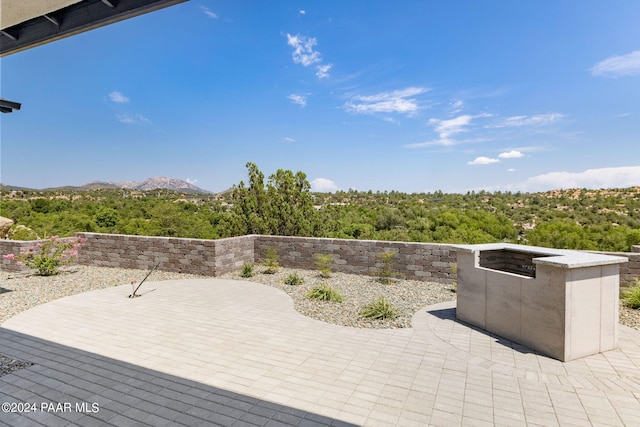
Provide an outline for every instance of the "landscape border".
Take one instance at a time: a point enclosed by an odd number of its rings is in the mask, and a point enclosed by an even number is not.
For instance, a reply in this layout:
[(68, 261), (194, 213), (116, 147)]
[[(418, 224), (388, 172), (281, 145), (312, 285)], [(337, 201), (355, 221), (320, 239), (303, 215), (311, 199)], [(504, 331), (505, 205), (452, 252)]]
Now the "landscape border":
[[(314, 269), (314, 254), (332, 254), (334, 258), (334, 271), (340, 272), (375, 276), (380, 267), (379, 254), (386, 252), (395, 252), (394, 269), (402, 278), (450, 284), (456, 282), (456, 247), (447, 244), (322, 238), (260, 235), (250, 235), (214, 240), (114, 234), (76, 232), (74, 237), (87, 239), (79, 253), (78, 261), (79, 265), (132, 269), (151, 269), (160, 261), (158, 269), (164, 271), (216, 276), (238, 270), (246, 263), (257, 264), (264, 259), (268, 247), (276, 249), (281, 267)], [(617, 253), (587, 251), (595, 253), (628, 257), (629, 261), (620, 265), (620, 285), (627, 286), (640, 277), (640, 252)], [(41, 241), (26, 241), (0, 240), (0, 255), (16, 253)], [(28, 269), (2, 258), (0, 262), (0, 271), (24, 271)]]

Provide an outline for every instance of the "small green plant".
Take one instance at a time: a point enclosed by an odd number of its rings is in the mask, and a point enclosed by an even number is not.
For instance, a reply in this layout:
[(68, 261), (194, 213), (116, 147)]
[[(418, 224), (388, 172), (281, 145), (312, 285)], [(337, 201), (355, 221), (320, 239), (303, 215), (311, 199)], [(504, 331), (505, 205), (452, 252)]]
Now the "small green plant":
[(634, 309), (640, 309), (640, 279), (635, 279), (634, 285), (628, 288), (623, 294), (623, 302), (625, 306)]
[(378, 254), (378, 260), (381, 266), (378, 272), (379, 281), (384, 284), (389, 284), (393, 283), (393, 279), (398, 277), (400, 275), (394, 269), (394, 260), (397, 253), (388, 251)]
[(278, 255), (274, 247), (267, 247), (265, 253), (265, 258), (262, 265), (266, 268), (263, 273), (268, 274), (275, 274), (278, 270), (280, 266), (278, 259)]
[(241, 271), (240, 276), (244, 278), (249, 278), (254, 276), (254, 265), (250, 263), (244, 263)]
[(340, 303), (343, 302), (343, 298), (339, 292), (333, 289), (327, 285), (318, 285), (312, 289), (309, 293), (306, 294), (307, 298), (319, 300), (324, 301), (331, 301)]
[(303, 278), (301, 277), (296, 273), (292, 273), (285, 278), (284, 281), (285, 284), (295, 286), (302, 285), (304, 282)]
[(373, 302), (365, 306), (361, 312), (361, 316), (372, 319), (378, 319), (382, 320), (395, 318), (399, 316), (399, 313), (396, 311), (391, 303), (383, 297), (381, 297)]
[(333, 254), (315, 254), (315, 264), (319, 271), (322, 278), (329, 278), (331, 274), (333, 266), (334, 258)]
[(33, 269), (37, 270), (39, 275), (44, 276), (50, 276), (60, 274), (60, 268), (63, 268), (74, 261), (78, 256), (78, 249), (84, 244), (86, 240), (81, 238), (60, 240), (56, 235), (27, 248), (21, 249), (20, 254), (16, 255), (12, 253), (2, 256), (9, 261), (15, 261), (18, 266), (25, 265)]

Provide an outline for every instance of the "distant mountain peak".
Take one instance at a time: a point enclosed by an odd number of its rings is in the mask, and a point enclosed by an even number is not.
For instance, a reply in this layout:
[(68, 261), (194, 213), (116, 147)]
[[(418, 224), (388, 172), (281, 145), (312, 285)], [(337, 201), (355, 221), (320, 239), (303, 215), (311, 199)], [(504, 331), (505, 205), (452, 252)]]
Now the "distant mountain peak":
[(160, 176), (138, 181), (108, 182), (92, 182), (81, 187), (83, 189), (112, 188), (120, 188), (144, 191), (163, 189), (187, 193), (197, 193), (210, 194), (211, 192), (196, 186), (184, 180), (180, 179)]

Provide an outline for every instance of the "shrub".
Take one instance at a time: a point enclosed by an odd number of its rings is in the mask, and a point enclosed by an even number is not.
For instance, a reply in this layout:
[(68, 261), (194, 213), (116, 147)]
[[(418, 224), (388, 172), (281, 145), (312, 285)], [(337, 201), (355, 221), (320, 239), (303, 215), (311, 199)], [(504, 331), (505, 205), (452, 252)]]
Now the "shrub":
[(78, 257), (78, 249), (85, 243), (85, 239), (72, 239), (63, 241), (59, 240), (56, 235), (42, 242), (38, 243), (25, 249), (21, 249), (20, 255), (8, 254), (2, 257), (8, 260), (15, 261), (17, 265), (24, 265), (37, 270), (39, 275), (44, 276), (49, 276), (56, 275), (60, 273), (59, 269), (73, 262)]
[(624, 292), (623, 297), (623, 302), (625, 306), (634, 309), (640, 309), (640, 279), (635, 279), (634, 285), (630, 287)]
[(327, 285), (320, 285), (315, 287), (307, 294), (307, 298), (319, 300), (324, 301), (331, 301), (340, 303), (343, 302), (343, 298), (339, 292), (333, 289)]
[(268, 274), (274, 274), (278, 271), (279, 267), (278, 255), (274, 247), (267, 247), (265, 253), (265, 259), (263, 262), (263, 264), (266, 268), (263, 273)]
[(254, 268), (253, 264), (249, 263), (244, 263), (242, 267), (241, 273), (241, 277), (245, 278), (249, 278), (254, 276)]
[(115, 226), (119, 220), (119, 216), (117, 211), (113, 208), (101, 207), (98, 211), (95, 216), (95, 223), (98, 227), (109, 228)]
[(30, 228), (20, 224), (13, 227), (9, 232), (9, 238), (12, 240), (19, 240), (23, 241), (38, 240), (40, 239), (36, 232)]
[(315, 264), (319, 271), (322, 278), (329, 278), (331, 274), (333, 266), (334, 256), (331, 254), (315, 254)]
[(361, 316), (372, 319), (378, 319), (383, 320), (389, 318), (391, 319), (399, 316), (399, 314), (394, 308), (392, 304), (383, 297), (381, 297), (373, 302), (365, 306), (361, 312)]
[(304, 281), (297, 273), (292, 273), (284, 279), (284, 283), (286, 284), (295, 286), (302, 285)]
[(380, 282), (385, 284), (389, 284), (393, 283), (393, 279), (400, 275), (394, 269), (393, 265), (396, 253), (392, 252), (383, 252), (378, 255), (378, 259), (381, 267), (378, 271), (378, 275)]

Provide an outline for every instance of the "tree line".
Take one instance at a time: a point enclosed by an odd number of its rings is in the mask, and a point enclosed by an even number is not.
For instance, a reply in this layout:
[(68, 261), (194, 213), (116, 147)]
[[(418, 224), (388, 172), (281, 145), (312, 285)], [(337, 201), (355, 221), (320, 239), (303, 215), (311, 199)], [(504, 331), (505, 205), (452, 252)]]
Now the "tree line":
[(69, 236), (76, 232), (91, 232), (212, 239), (251, 234), (259, 234), (467, 244), (505, 242), (560, 248), (626, 252), (633, 245), (640, 245), (640, 187), (625, 189), (596, 191), (583, 189), (559, 190), (545, 193), (471, 192), (464, 194), (447, 194), (442, 192), (409, 194), (399, 192), (341, 191), (334, 193), (312, 193), (305, 173), (281, 169), (266, 178), (255, 163), (247, 163), (247, 182), (240, 182), (228, 192), (218, 195), (188, 195), (166, 190), (157, 190), (144, 192), (132, 190), (95, 190), (83, 192), (4, 191), (0, 207), (0, 215), (15, 221), (13, 238), (26, 240), (54, 235)]

